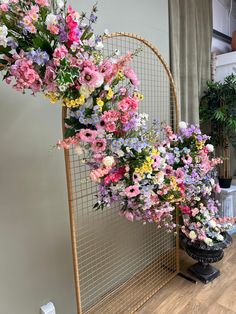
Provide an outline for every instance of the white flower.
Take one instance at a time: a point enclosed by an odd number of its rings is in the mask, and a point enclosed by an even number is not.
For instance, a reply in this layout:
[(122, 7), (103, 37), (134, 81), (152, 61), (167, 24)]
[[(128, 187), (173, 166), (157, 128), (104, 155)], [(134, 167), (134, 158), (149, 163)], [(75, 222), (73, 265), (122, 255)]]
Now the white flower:
[(217, 235), (217, 240), (219, 241), (223, 241), (224, 239), (224, 237), (220, 234)]
[(123, 151), (122, 150), (118, 150), (117, 153), (117, 154), (119, 157), (123, 157), (125, 155)]
[(118, 56), (120, 55), (120, 52), (117, 48), (115, 51), (115, 55)]
[(105, 84), (107, 85), (104, 85), (104, 90), (108, 91), (110, 89), (110, 85), (109, 84)]
[(8, 28), (4, 25), (2, 26), (0, 26), (0, 45), (4, 47), (5, 49), (7, 46), (7, 42)]
[(165, 154), (166, 152), (166, 151), (165, 147), (160, 146), (158, 149), (160, 153)]
[(210, 220), (208, 223), (208, 224), (211, 228), (215, 228), (217, 225), (217, 224), (214, 220)]
[(211, 185), (214, 186), (215, 182), (215, 181), (212, 177), (210, 180)]
[(187, 127), (187, 123), (183, 121), (179, 122), (179, 128), (182, 129), (186, 129)]
[(101, 42), (103, 41), (99, 41), (96, 45), (96, 49), (98, 50), (102, 50), (104, 47), (103, 43)]
[(57, 25), (57, 16), (51, 13), (47, 15), (46, 20), (45, 22), (47, 26), (50, 25)]
[(214, 150), (214, 146), (211, 144), (207, 144), (206, 147), (207, 148), (209, 152), (213, 152)]
[(114, 157), (110, 156), (107, 156), (103, 158), (102, 163), (105, 165), (103, 166), (110, 167), (114, 164), (115, 160)]
[(64, 2), (63, 0), (57, 0), (57, 6), (60, 10), (61, 9), (63, 8), (65, 3)]
[(94, 90), (95, 89), (92, 89), (85, 85), (82, 85), (80, 89), (80, 94), (84, 96), (86, 98), (88, 98), (90, 95)]
[(213, 240), (207, 237), (204, 239), (204, 241), (208, 246), (212, 246), (213, 244)]
[(77, 145), (74, 149), (75, 153), (78, 155), (82, 155), (83, 154), (83, 150), (80, 145)]
[(189, 237), (191, 240), (195, 240), (197, 237), (196, 233), (194, 232), (196, 231), (190, 231), (189, 236)]
[(86, 100), (86, 102), (84, 106), (85, 108), (92, 109), (93, 107), (93, 99), (94, 98), (90, 97)]
[(104, 82), (104, 78), (102, 74), (101, 73), (97, 73), (97, 78), (98, 78), (95, 84), (96, 89), (97, 88), (101, 86)]
[(104, 30), (104, 35), (109, 35), (109, 30), (107, 29)]

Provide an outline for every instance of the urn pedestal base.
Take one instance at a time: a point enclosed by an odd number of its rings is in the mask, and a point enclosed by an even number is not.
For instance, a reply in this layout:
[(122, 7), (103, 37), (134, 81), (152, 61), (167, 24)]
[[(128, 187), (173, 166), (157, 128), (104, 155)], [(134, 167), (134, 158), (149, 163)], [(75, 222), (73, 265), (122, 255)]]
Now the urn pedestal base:
[(200, 262), (198, 262), (189, 268), (189, 272), (202, 282), (205, 284), (206, 284), (212, 281), (219, 276), (220, 276), (220, 271), (214, 267), (209, 264), (204, 264)]

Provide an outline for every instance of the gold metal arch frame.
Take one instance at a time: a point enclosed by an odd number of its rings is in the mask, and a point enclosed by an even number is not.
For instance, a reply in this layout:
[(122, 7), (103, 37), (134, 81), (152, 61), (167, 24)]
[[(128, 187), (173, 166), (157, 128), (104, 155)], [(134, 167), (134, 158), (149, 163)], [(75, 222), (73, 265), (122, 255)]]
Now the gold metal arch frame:
[[(153, 223), (144, 225), (138, 222), (130, 222), (118, 215), (119, 204), (111, 208), (107, 208), (102, 211), (94, 211), (93, 206), (96, 202), (96, 185), (90, 181), (88, 169), (79, 159), (72, 148), (70, 151), (65, 151), (65, 159), (69, 205), (71, 234), (77, 304), (77, 313), (112, 314), (133, 313), (140, 307), (179, 272), (178, 248), (178, 239), (172, 234), (157, 228)], [(176, 129), (179, 119), (179, 111), (174, 82), (167, 65), (156, 48), (145, 39), (132, 34), (124, 33), (115, 33), (104, 38), (105, 54), (110, 55), (116, 49), (120, 50), (122, 55), (130, 51), (134, 51), (141, 46), (142, 50), (132, 61), (132, 65), (137, 73), (140, 80), (140, 89), (145, 96), (144, 100), (141, 105), (141, 111), (149, 114), (151, 120), (158, 117), (161, 121), (165, 120)], [(63, 108), (62, 118), (63, 130), (64, 128), (64, 119), (68, 112)]]

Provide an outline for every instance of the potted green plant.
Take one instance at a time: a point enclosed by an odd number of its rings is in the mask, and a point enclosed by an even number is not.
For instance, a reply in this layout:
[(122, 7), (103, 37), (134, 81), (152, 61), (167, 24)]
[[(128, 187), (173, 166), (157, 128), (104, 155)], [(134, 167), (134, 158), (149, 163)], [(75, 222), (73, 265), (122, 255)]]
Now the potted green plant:
[(211, 140), (214, 144), (218, 153), (223, 158), (223, 164), (219, 168), (219, 183), (222, 188), (229, 188), (232, 180), (230, 168), (230, 146), (236, 149), (236, 76), (232, 74), (224, 78), (224, 82), (217, 82), (211, 81), (207, 83), (207, 88), (200, 102), (200, 120), (203, 125), (207, 125), (209, 129), (209, 135), (211, 136)]

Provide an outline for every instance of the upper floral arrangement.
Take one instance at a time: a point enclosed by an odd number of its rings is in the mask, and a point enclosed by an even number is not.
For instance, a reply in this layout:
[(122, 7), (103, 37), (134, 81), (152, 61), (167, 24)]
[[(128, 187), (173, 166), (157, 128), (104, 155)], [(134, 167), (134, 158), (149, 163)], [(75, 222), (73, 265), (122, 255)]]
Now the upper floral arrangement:
[[(131, 60), (133, 55), (129, 53), (125, 56), (118, 59), (115, 54), (107, 58), (103, 58), (102, 50), (103, 46), (100, 36), (95, 35), (92, 28), (97, 19), (97, 9), (95, 5), (88, 17), (84, 12), (80, 14), (67, 5), (65, 1), (57, 0), (38, 0), (32, 1), (0, 0), (0, 70), (5, 71), (4, 80), (18, 91), (24, 92), (30, 90), (34, 94), (42, 91), (53, 103), (60, 100), (62, 104), (68, 107), (77, 107), (84, 104), (92, 93), (95, 100), (103, 90), (109, 99), (113, 96), (108, 86), (117, 83), (127, 77), (134, 86), (138, 84), (136, 76), (127, 64)], [(102, 103), (98, 98), (97, 103), (100, 107)]]

